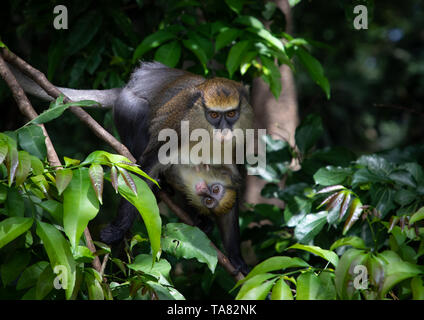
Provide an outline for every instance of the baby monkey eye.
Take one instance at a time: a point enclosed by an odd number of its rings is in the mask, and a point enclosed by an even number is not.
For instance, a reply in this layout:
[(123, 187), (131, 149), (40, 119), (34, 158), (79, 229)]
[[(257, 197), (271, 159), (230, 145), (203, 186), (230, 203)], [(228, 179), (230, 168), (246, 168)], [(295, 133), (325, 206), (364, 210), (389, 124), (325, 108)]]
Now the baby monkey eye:
[(217, 112), (210, 112), (209, 114), (211, 118), (215, 119), (219, 117), (219, 113)]
[(232, 118), (236, 116), (236, 111), (231, 111), (227, 112), (227, 117)]
[(216, 194), (220, 192), (220, 188), (217, 184), (216, 186), (213, 186), (212, 191), (215, 195)]
[(209, 197), (207, 197), (206, 199), (205, 197), (205, 202), (207, 206), (209, 206), (213, 204), (213, 199)]

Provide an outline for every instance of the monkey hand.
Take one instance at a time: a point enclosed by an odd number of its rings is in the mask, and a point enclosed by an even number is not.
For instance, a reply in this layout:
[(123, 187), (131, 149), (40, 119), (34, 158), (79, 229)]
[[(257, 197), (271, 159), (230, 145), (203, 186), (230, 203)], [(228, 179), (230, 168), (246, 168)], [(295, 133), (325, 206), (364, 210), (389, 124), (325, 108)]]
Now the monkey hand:
[(112, 224), (110, 224), (100, 231), (100, 237), (101, 241), (109, 245), (118, 243), (122, 241), (125, 235), (125, 231), (118, 227)]

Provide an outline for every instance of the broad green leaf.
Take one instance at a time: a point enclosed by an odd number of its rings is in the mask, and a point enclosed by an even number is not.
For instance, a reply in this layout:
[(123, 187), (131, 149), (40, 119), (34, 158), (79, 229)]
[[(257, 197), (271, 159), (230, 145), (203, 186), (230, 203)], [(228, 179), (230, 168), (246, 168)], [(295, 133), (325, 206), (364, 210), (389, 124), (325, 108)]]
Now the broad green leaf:
[(172, 68), (176, 66), (180, 59), (181, 53), (181, 46), (177, 40), (176, 40), (169, 43), (162, 45), (156, 52), (154, 57), (155, 61), (158, 61)]
[(174, 288), (164, 283), (163, 285), (160, 283), (155, 282), (151, 281), (147, 281), (146, 284), (152, 288), (157, 296), (159, 300), (185, 300), (184, 296)]
[(77, 246), (78, 247), (73, 251), (74, 259), (77, 263), (90, 263), (93, 261), (94, 257), (93, 253), (90, 250), (90, 249), (85, 246)]
[(61, 195), (66, 188), (67, 188), (72, 179), (73, 174), (71, 169), (60, 169), (56, 171), (56, 187), (58, 191), (58, 194)]
[(0, 248), (1, 248), (18, 237), (25, 232), (32, 226), (33, 222), (33, 218), (19, 217), (10, 217), (0, 222)]
[(42, 160), (46, 158), (47, 154), (45, 142), (45, 137), (43, 131), (41, 127), (36, 125), (26, 125), (18, 130), (19, 144), (21, 148), (25, 150), (31, 154)]
[(311, 214), (307, 214), (298, 224), (295, 228), (295, 237), (299, 242), (303, 243), (307, 243), (311, 240), (320, 232), (323, 227), (327, 222), (327, 217), (328, 213), (326, 211), (322, 211), (317, 213)]
[(6, 200), (5, 207), (7, 215), (11, 217), (23, 217), (25, 212), (25, 209), (24, 200), (21, 194), (17, 188), (13, 187), (12, 188), (8, 188), (7, 198)]
[(130, 174), (135, 183), (137, 190), (137, 195), (135, 195), (131, 189), (125, 183), (121, 175), (118, 177), (118, 189), (120, 194), (127, 200), (137, 208), (145, 224), (149, 237), (152, 249), (152, 254), (155, 259), (160, 251), (161, 223), (161, 219), (159, 214), (159, 210), (156, 199), (148, 185), (140, 178), (132, 174)]
[(15, 177), (16, 173), (19, 163), (19, 155), (17, 150), (16, 147), (9, 143), (8, 146), (8, 153), (6, 157), (6, 163), (8, 178), (8, 186), (10, 187), (12, 184)]
[(331, 245), (330, 250), (334, 250), (339, 247), (348, 245), (353, 247), (357, 249), (365, 249), (366, 247), (364, 240), (356, 236), (349, 236), (351, 237), (347, 237), (341, 238), (337, 240)]
[(32, 171), (34, 175), (39, 175), (43, 174), (44, 170), (44, 167), (42, 162), (36, 157), (32, 155), (30, 155), (31, 161), (31, 165)]
[(294, 268), (309, 267), (309, 264), (301, 259), (296, 257), (294, 258), (282, 256), (276, 256), (268, 259), (262, 262), (255, 266), (245, 278), (237, 282), (236, 287), (245, 282), (254, 276), (262, 274), (273, 271), (281, 271), (288, 268)]
[(167, 260), (163, 259), (156, 262), (152, 266), (152, 256), (145, 254), (140, 254), (136, 256), (134, 262), (128, 265), (128, 268), (148, 274), (158, 278), (162, 275), (166, 278), (169, 278), (169, 273), (171, 269), (171, 266)]
[(126, 169), (120, 168), (118, 166), (118, 170), (120, 173), (120, 177), (122, 177), (125, 183), (132, 191), (136, 196), (137, 193), (137, 188), (135, 183), (128, 171), (124, 170)]
[(225, 1), (229, 8), (238, 14), (240, 14), (241, 11), (245, 2), (244, 0), (225, 0)]
[(88, 171), (91, 183), (93, 188), (100, 203), (101, 205), (102, 203), (102, 199), (104, 180), (103, 176), (104, 176), (103, 168), (101, 165), (97, 164), (93, 164), (89, 167), (89, 171)]
[(231, 78), (236, 70), (239, 68), (241, 61), (243, 53), (247, 51), (249, 49), (250, 45), (250, 41), (248, 40), (244, 40), (237, 43), (231, 48), (229, 53), (227, 57), (226, 66), (227, 69)]
[(423, 279), (419, 277), (415, 277), (411, 280), (412, 298), (414, 300), (424, 300), (424, 288)]
[(75, 23), (73, 31), (67, 38), (67, 54), (71, 55), (79, 51), (89, 44), (90, 42), (100, 29), (102, 22), (102, 15), (98, 15), (98, 11), (94, 10), (87, 13), (80, 15), (79, 19)]
[(54, 218), (55, 222), (62, 226), (63, 222), (63, 204), (55, 200), (49, 199), (36, 204), (38, 205), (46, 211)]
[(25, 250), (19, 250), (14, 252), (12, 256), (6, 261), (1, 265), (0, 270), (1, 279), (5, 288), (9, 283), (10, 283), (18, 279), (20, 275), (29, 263), (31, 257), (29, 251)]
[(133, 55), (133, 62), (137, 61), (140, 58), (148, 51), (159, 46), (163, 43), (171, 39), (173, 39), (177, 37), (172, 33), (168, 31), (164, 30), (160, 30), (146, 37), (137, 47)]
[(347, 189), (344, 186), (340, 185), (334, 185), (336, 186), (331, 186), (324, 188), (317, 192), (316, 193), (316, 194), (320, 194), (325, 193), (336, 191), (344, 189)]
[(281, 277), (272, 288), (271, 299), (272, 300), (294, 300), (293, 295), (289, 285), (286, 283), (283, 277)]
[(69, 157), (64, 156), (65, 166), (68, 167), (75, 166), (79, 165), (81, 161), (77, 159), (67, 158)]
[(41, 300), (45, 298), (54, 288), (54, 284), (56, 276), (53, 272), (51, 267), (47, 266), (41, 273), (37, 281), (35, 288), (35, 299), (37, 300)]
[(320, 281), (320, 289), (318, 293), (317, 298), (319, 300), (336, 300), (336, 295), (337, 297), (334, 281), (335, 277), (333, 272), (330, 272), (322, 271), (319, 275), (318, 277)]
[(418, 276), (424, 274), (424, 267), (404, 261), (393, 251), (388, 250), (376, 255), (383, 260), (385, 264), (384, 267), (385, 272), (384, 277), (383, 285), (380, 293), (380, 297), (384, 298), (388, 291), (393, 288), (396, 284), (406, 279)]
[(337, 254), (332, 251), (323, 249), (317, 246), (303, 245), (298, 243), (294, 245), (293, 245), (287, 249), (298, 249), (307, 251), (319, 256), (332, 263), (334, 267), (337, 267), (338, 262), (338, 258)]
[(312, 272), (306, 272), (299, 275), (297, 281), (296, 300), (317, 300), (318, 295), (320, 290), (321, 283), (317, 275)]
[(217, 257), (216, 250), (211, 245), (211, 243), (207, 236), (199, 229), (182, 223), (168, 223), (165, 227), (163, 232), (162, 247), (163, 250), (174, 255), (178, 258), (182, 257), (186, 259), (196, 258), (199, 262), (207, 264), (212, 273), (214, 273), (217, 262)]
[(277, 49), (282, 53), (286, 55), (284, 47), (282, 41), (274, 36), (266, 29), (248, 28), (247, 30), (252, 33), (265, 40), (271, 45)]
[(215, 50), (218, 51), (226, 46), (230, 44), (235, 40), (237, 39), (241, 32), (239, 29), (231, 28), (227, 28), (219, 34), (216, 38), (215, 46)]
[(0, 204), (3, 204), (6, 200), (7, 199), (7, 195), (9, 188), (8, 189), (5, 185), (1, 184), (0, 185)]
[(324, 132), (323, 129), (322, 122), (320, 117), (314, 114), (309, 114), (301, 123), (296, 130), (295, 135), (296, 144), (299, 148), (302, 153), (305, 154), (314, 146)]
[(323, 186), (329, 186), (334, 185), (343, 184), (347, 178), (351, 176), (353, 173), (352, 169), (348, 168), (344, 168), (331, 166), (328, 166), (321, 168), (315, 173), (313, 177), (316, 184)]
[(183, 40), (183, 42), (184, 46), (192, 52), (193, 52), (195, 56), (196, 56), (201, 63), (204, 69), (206, 70), (207, 66), (208, 59), (207, 55), (200, 44), (192, 39), (185, 39), (187, 40)]
[(306, 51), (306, 50), (301, 47), (296, 47), (295, 52), (298, 57), (300, 61), (305, 67), (314, 82), (322, 88), (326, 95), (327, 99), (330, 99), (330, 85), (328, 80), (324, 74), (324, 70), (320, 62)]
[(1, 139), (0, 140), (0, 165), (1, 165), (6, 157), (8, 151), (8, 147), (5, 141)]
[(252, 16), (240, 16), (233, 22), (237, 23), (258, 29), (265, 29), (264, 25), (256, 18)]
[(62, 286), (66, 291), (66, 298), (70, 299), (74, 288), (76, 276), (76, 266), (70, 248), (69, 242), (67, 242), (61, 232), (51, 225), (37, 220), (37, 226), (36, 233), (41, 239), (50, 261), (50, 265), (60, 279)]
[(356, 275), (354, 272), (356, 265), (365, 265), (369, 255), (362, 250), (352, 248), (346, 251), (342, 256), (335, 271), (335, 284), (338, 297), (344, 300), (347, 299), (352, 299), (354, 295), (358, 292), (354, 287), (353, 280)]
[[(237, 295), (235, 300), (264, 300), (268, 294), (274, 283), (277, 278), (275, 274), (263, 273), (264, 274), (259, 274), (252, 277), (246, 280)], [(266, 281), (273, 277), (275, 277), (275, 279), (270, 281)]]
[(102, 287), (100, 282), (98, 278), (101, 277), (96, 270), (92, 269), (93, 268), (89, 268), (85, 270), (84, 271), (84, 278), (88, 291), (89, 300), (104, 300), (104, 295)]
[(269, 59), (264, 56), (261, 56), (261, 60), (263, 64), (264, 79), (270, 86), (271, 91), (277, 100), (280, 95), (282, 87), (281, 80), (281, 74), (279, 68), (275, 64), (273, 60)]
[(16, 286), (16, 289), (19, 290), (25, 289), (34, 286), (37, 282), (37, 281), (41, 274), (44, 270), (50, 264), (46, 261), (40, 261), (30, 266), (25, 269), (20, 277)]
[(74, 170), (73, 177), (67, 188), (65, 190), (63, 194), (63, 222), (64, 230), (74, 248), (78, 245), (80, 237), (87, 226), (89, 221), (93, 219), (97, 215), (99, 208), (99, 204), (91, 184), (87, 168), (79, 168)]
[(424, 219), (424, 207), (421, 207), (420, 209), (411, 216), (409, 223), (412, 224), (416, 222)]

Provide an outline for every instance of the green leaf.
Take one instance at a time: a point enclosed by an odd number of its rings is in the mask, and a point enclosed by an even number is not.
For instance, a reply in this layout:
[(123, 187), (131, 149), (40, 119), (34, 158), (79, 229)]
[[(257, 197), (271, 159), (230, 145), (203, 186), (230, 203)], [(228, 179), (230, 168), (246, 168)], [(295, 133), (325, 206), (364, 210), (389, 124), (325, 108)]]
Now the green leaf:
[(309, 114), (301, 123), (296, 130), (295, 135), (296, 144), (299, 148), (302, 153), (305, 154), (313, 147), (324, 132), (321, 119), (318, 115), (313, 114)]
[(154, 276), (155, 278), (159, 278), (162, 274), (165, 278), (169, 278), (169, 273), (171, 269), (171, 266), (167, 260), (161, 259), (152, 265), (152, 256), (145, 254), (140, 254), (135, 257), (134, 262), (128, 265), (128, 269), (129, 268), (136, 271), (140, 271), (147, 274)]
[(1, 248), (18, 237), (22, 234), (26, 232), (32, 226), (33, 222), (33, 218), (19, 217), (10, 217), (0, 222), (0, 248)]
[(424, 219), (424, 207), (421, 207), (420, 209), (411, 216), (409, 223), (412, 224), (416, 222)]
[(271, 300), (294, 300), (293, 295), (289, 285), (286, 283), (283, 277), (280, 277), (280, 278), (276, 283), (272, 289), (271, 298)]
[(159, 46), (163, 43), (171, 39), (172, 39), (176, 38), (175, 34), (165, 30), (160, 30), (146, 37), (137, 47), (133, 55), (133, 63), (135, 62), (144, 55), (144, 53), (148, 52), (150, 50)]
[(8, 151), (8, 147), (5, 141), (0, 137), (0, 165), (2, 164), (7, 155)]
[(229, 8), (238, 14), (240, 14), (241, 11), (243, 7), (245, 1), (243, 0), (225, 0), (225, 1)]
[(295, 50), (296, 55), (298, 56), (300, 61), (305, 67), (314, 82), (322, 88), (326, 95), (328, 100), (330, 98), (330, 85), (328, 80), (324, 74), (324, 70), (320, 62), (306, 51), (306, 50), (300, 47), (296, 47)]
[(96, 196), (91, 184), (87, 168), (79, 168), (74, 171), (73, 177), (63, 194), (63, 221), (64, 231), (70, 240), (72, 247), (76, 248), (79, 242), (80, 237), (87, 226), (89, 221), (93, 219), (97, 215), (99, 208), (99, 204), (96, 198)]
[(252, 33), (263, 39), (268, 43), (277, 49), (283, 54), (284, 54), (286, 59), (288, 59), (288, 58), (285, 52), (284, 46), (281, 40), (272, 35), (267, 29), (248, 28), (247, 30)]
[(357, 249), (365, 249), (366, 247), (364, 240), (356, 236), (349, 236), (351, 237), (347, 237), (341, 238), (337, 240), (331, 245), (330, 250), (334, 250), (339, 247), (348, 245), (353, 247)]
[(309, 267), (309, 264), (299, 258), (294, 258), (282, 256), (276, 256), (268, 259), (260, 263), (253, 268), (245, 278), (237, 282), (236, 287), (245, 282), (251, 278), (257, 275), (273, 271), (278, 271), (283, 270), (288, 268), (303, 267)]
[(353, 170), (350, 168), (345, 168), (330, 166), (325, 167), (321, 168), (315, 173), (313, 177), (315, 181), (315, 183), (324, 186), (328, 186), (342, 184), (353, 174)]
[(25, 150), (31, 154), (42, 160), (46, 158), (47, 154), (45, 142), (45, 137), (43, 131), (41, 127), (36, 125), (28, 125), (23, 127), (18, 130), (19, 144), (23, 150)]
[(178, 41), (176, 40), (169, 43), (162, 45), (156, 52), (154, 57), (155, 61), (158, 61), (172, 68), (176, 66), (180, 59), (181, 53), (181, 47)]
[(0, 268), (0, 272), (2, 281), (4, 286), (5, 287), (13, 281), (17, 280), (19, 276), (29, 263), (30, 259), (30, 252), (28, 251), (19, 250), (14, 253), (7, 261), (7, 262), (2, 264)]
[(362, 250), (358, 250), (353, 248), (346, 251), (342, 256), (335, 271), (335, 284), (337, 293), (339, 297), (344, 300), (347, 299), (352, 299), (354, 295), (359, 291), (353, 287), (353, 280), (356, 275), (354, 272), (355, 266), (360, 265), (364, 265), (367, 259), (368, 259), (368, 255)]
[(385, 264), (384, 267), (385, 272), (383, 284), (380, 295), (380, 298), (384, 298), (388, 291), (394, 287), (398, 283), (406, 279), (418, 276), (424, 274), (424, 268), (420, 266), (404, 261), (393, 251), (388, 250), (376, 255), (383, 260)]
[(34, 286), (37, 282), (38, 279), (44, 270), (50, 264), (46, 261), (40, 261), (36, 263), (25, 269), (20, 277), (16, 286), (16, 289), (19, 290), (25, 289)]
[(327, 222), (327, 217), (328, 213), (325, 211), (312, 214), (307, 214), (302, 220), (298, 222), (298, 224), (295, 228), (294, 235), (297, 240), (302, 243), (307, 243), (311, 240), (320, 232), (323, 227)]
[(298, 249), (310, 252), (323, 258), (328, 261), (332, 263), (334, 267), (337, 267), (338, 261), (339, 260), (337, 254), (332, 251), (323, 249), (317, 246), (303, 245), (298, 243), (286, 249)]
[(71, 169), (60, 169), (56, 171), (56, 187), (58, 191), (58, 194), (61, 195), (63, 191), (67, 188), (72, 179), (73, 174)]
[(263, 67), (264, 79), (270, 86), (271, 91), (277, 100), (280, 95), (282, 87), (281, 80), (281, 74), (279, 69), (272, 60), (265, 57), (266, 56), (261, 56), (261, 60), (263, 64)]
[(249, 49), (250, 45), (250, 41), (248, 40), (244, 40), (237, 43), (231, 48), (227, 58), (226, 65), (226, 67), (229, 73), (230, 77), (231, 78), (236, 70), (239, 68), (241, 61), (243, 53), (247, 51)]
[(118, 177), (118, 189), (120, 194), (127, 200), (137, 208), (145, 224), (149, 237), (153, 253), (153, 257), (156, 257), (160, 251), (161, 223), (161, 219), (159, 213), (159, 209), (157, 205), (156, 199), (148, 185), (142, 179), (137, 176), (130, 174), (135, 183), (137, 190), (137, 194), (134, 194), (132, 190), (125, 183), (121, 175)]
[(47, 266), (42, 272), (37, 280), (37, 282), (35, 288), (35, 299), (37, 300), (41, 300), (45, 298), (53, 289), (54, 287), (54, 283), (56, 276), (53, 272), (51, 266)]
[(266, 280), (276, 276), (273, 274), (265, 273), (263, 274), (259, 274), (246, 280), (237, 295), (235, 300), (264, 300), (268, 294), (274, 283), (276, 279), (269, 281)]
[(76, 273), (75, 262), (72, 255), (69, 244), (58, 230), (54, 226), (37, 220), (37, 227), (36, 232), (43, 242), (43, 244), (49, 258), (52, 269), (56, 271), (61, 280), (62, 286), (66, 291), (66, 298), (70, 299), (75, 285)]
[(63, 204), (55, 200), (49, 199), (36, 204), (38, 205), (46, 211), (54, 218), (55, 222), (62, 226), (63, 222)]
[(358, 220), (363, 210), (362, 206), (363, 206), (359, 198), (354, 198), (350, 206), (349, 213), (347, 219), (343, 228), (343, 235), (345, 235), (356, 221)]
[(17, 147), (10, 143), (8, 145), (8, 153), (6, 157), (6, 163), (8, 178), (8, 186), (10, 187), (12, 184), (15, 177), (16, 173), (19, 163), (19, 156), (18, 152), (16, 148)]
[(237, 38), (241, 33), (242, 32), (238, 29), (232, 28), (227, 28), (219, 34), (216, 38), (215, 46), (215, 50), (218, 51), (223, 48), (230, 44), (237, 39)]
[(31, 161), (31, 165), (32, 171), (34, 175), (39, 175), (43, 174), (44, 170), (44, 167), (42, 162), (36, 157), (32, 155), (30, 155)]
[(312, 272), (306, 272), (299, 275), (296, 282), (297, 282), (296, 300), (317, 300), (318, 295), (321, 288), (320, 287), (321, 283), (318, 277)]
[(207, 65), (208, 59), (207, 55), (200, 44), (194, 40), (192, 39), (185, 39), (187, 40), (183, 40), (183, 45), (192, 52), (193, 52), (200, 62), (205, 70), (207, 69)]
[(252, 16), (238, 16), (240, 17), (236, 18), (234, 22), (237, 23), (258, 29), (265, 29), (264, 25), (256, 18)]
[(104, 175), (103, 168), (101, 165), (97, 164), (93, 164), (89, 167), (89, 171), (88, 171), (91, 183), (93, 188), (100, 203), (101, 205), (102, 203), (102, 198), (104, 181), (103, 177)]
[(5, 206), (7, 215), (11, 217), (23, 217), (25, 212), (25, 208), (24, 201), (22, 196), (17, 188), (11, 187), (13, 188), (8, 188), (7, 198), (6, 201)]
[(199, 262), (207, 264), (212, 273), (214, 273), (217, 262), (217, 257), (216, 250), (211, 245), (211, 243), (207, 236), (199, 229), (182, 223), (168, 223), (164, 229), (162, 243), (162, 248), (164, 251), (174, 255), (178, 258), (182, 257), (186, 259), (196, 258)]
[(92, 11), (88, 13), (83, 15), (76, 21), (74, 26), (73, 31), (68, 37), (67, 54), (72, 55), (87, 46), (97, 33), (99, 31), (102, 24), (102, 15), (99, 15), (97, 11)]
[(413, 300), (424, 300), (424, 287), (422, 278), (418, 277), (414, 277), (411, 281), (412, 297)]
[(84, 270), (84, 280), (87, 287), (88, 291), (89, 300), (104, 300), (104, 295), (103, 290), (101, 284), (101, 280), (98, 278), (102, 279), (99, 273), (95, 270), (91, 268), (89, 268)]

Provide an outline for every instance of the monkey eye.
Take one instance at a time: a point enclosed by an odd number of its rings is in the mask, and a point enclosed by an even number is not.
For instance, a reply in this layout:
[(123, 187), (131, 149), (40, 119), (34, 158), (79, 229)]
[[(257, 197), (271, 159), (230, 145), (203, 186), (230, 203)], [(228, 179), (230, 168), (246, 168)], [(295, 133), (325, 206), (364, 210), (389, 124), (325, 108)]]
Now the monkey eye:
[(227, 117), (232, 118), (236, 116), (236, 111), (230, 111), (226, 113)]
[(219, 185), (216, 185), (212, 186), (212, 190), (211, 188), (212, 193), (216, 194), (220, 193), (221, 189)]
[(214, 200), (210, 197), (206, 197), (204, 200), (205, 205), (209, 208), (213, 207), (214, 203)]
[(211, 118), (216, 119), (219, 117), (219, 113), (217, 112), (210, 112), (209, 114)]

